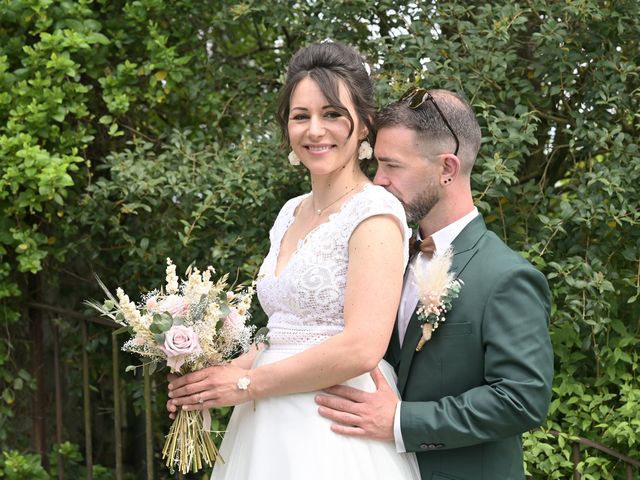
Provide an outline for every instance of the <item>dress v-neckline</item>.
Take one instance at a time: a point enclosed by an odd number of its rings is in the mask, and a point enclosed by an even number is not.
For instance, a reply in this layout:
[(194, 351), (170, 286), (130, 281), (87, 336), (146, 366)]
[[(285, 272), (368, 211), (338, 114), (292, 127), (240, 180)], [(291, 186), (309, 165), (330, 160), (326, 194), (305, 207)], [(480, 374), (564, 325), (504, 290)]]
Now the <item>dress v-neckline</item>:
[(324, 226), (330, 224), (335, 217), (341, 214), (349, 203), (360, 194), (364, 192), (368, 187), (374, 185), (371, 183), (365, 183), (363, 187), (351, 196), (347, 198), (337, 211), (329, 215), (327, 219), (306, 233), (304, 237), (300, 239), (294, 251), (292, 252), (287, 261), (278, 272), (278, 264), (283, 240), (291, 227), (296, 218), (295, 211), (301, 205), (303, 201), (311, 195), (310, 192), (302, 196), (299, 202), (292, 209), (289, 218), (282, 235), (279, 240), (278, 246), (276, 251), (272, 273), (274, 279), (278, 281), (302, 248), (316, 232)]

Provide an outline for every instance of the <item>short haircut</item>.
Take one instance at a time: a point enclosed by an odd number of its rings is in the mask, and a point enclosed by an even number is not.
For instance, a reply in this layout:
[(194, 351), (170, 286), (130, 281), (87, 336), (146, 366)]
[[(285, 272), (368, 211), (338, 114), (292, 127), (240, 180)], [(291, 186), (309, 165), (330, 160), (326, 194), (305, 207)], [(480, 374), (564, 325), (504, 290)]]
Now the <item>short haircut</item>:
[[(431, 100), (427, 100), (416, 108), (411, 108), (408, 100), (402, 100), (390, 104), (381, 110), (376, 120), (376, 130), (388, 127), (401, 126), (415, 131), (418, 139), (425, 149), (435, 143), (447, 148), (453, 153), (455, 147), (455, 141), (449, 129)], [(453, 92), (446, 90), (433, 89), (429, 91), (459, 140), (459, 147), (458, 156), (461, 162), (461, 173), (469, 176), (476, 159), (481, 143), (481, 133), (479, 125), (471, 106), (463, 97)]]

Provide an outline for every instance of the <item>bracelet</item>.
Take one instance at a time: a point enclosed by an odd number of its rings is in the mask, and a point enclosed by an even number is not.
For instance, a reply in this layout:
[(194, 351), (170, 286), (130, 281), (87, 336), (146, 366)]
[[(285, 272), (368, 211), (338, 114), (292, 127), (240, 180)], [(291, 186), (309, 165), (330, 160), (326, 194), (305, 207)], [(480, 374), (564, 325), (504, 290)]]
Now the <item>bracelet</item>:
[(251, 383), (251, 379), (250, 377), (251, 371), (249, 371), (248, 374), (243, 376), (239, 378), (236, 385), (239, 390), (248, 392), (249, 399), (253, 401), (253, 410), (255, 413), (256, 407), (256, 401), (253, 396), (251, 391), (249, 391), (249, 387)]
[(251, 383), (251, 378), (247, 375), (240, 377), (237, 382), (237, 388), (240, 390), (244, 390), (244, 391), (248, 390)]
[(251, 384), (251, 375), (252, 371), (250, 370), (249, 370), (246, 375), (244, 375), (238, 379), (238, 383), (236, 383), (236, 387), (238, 387), (238, 390), (243, 390), (249, 394), (249, 397), (251, 397), (251, 392), (249, 392), (249, 387)]

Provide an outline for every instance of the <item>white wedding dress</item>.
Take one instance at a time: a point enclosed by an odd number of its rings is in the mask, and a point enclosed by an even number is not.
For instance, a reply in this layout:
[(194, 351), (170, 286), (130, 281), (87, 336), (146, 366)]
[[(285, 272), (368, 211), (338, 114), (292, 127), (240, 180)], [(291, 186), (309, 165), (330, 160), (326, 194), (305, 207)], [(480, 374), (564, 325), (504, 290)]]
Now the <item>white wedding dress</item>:
[[(224, 463), (218, 461), (214, 467), (212, 480), (391, 480), (420, 479), (415, 454), (401, 454), (396, 452), (394, 443), (339, 435), (330, 430), (331, 422), (320, 416), (314, 398), (318, 391), (267, 398), (247, 403), (235, 407), (220, 449)], [(307, 235), (276, 278), (275, 269), (282, 238), (294, 219), (294, 210), (308, 194), (291, 199), (282, 208), (270, 232), (271, 248), (261, 267), (257, 287), (260, 303), (269, 317), (269, 347), (260, 354), (254, 366), (279, 361), (326, 340), (344, 329), (343, 309), (347, 270), (349, 238), (359, 223), (370, 216), (388, 214), (397, 217), (403, 226), (405, 246), (410, 236), (402, 206), (395, 197), (379, 186), (367, 185), (344, 203), (341, 209)], [(368, 372), (344, 384), (372, 392), (376, 388)], [(389, 382), (395, 389), (395, 375), (390, 365), (382, 360), (378, 365)]]

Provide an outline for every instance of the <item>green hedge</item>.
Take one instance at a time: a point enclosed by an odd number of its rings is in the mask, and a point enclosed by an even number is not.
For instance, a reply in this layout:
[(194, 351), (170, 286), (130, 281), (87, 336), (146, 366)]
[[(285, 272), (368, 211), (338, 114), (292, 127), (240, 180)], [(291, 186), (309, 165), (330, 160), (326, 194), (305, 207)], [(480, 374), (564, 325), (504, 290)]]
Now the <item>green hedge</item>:
[[(556, 357), (555, 395), (545, 427), (525, 437), (527, 468), (534, 479), (571, 477), (569, 437), (585, 436), (639, 459), (639, 354), (640, 232), (639, 73), (640, 5), (635, 1), (438, 2), (430, 4), (390, 1), (314, 2), (132, 1), (0, 0), (0, 310), (6, 335), (0, 339), (0, 376), (2, 383), (0, 446), (27, 450), (30, 442), (23, 425), (29, 402), (14, 402), (35, 386), (26, 364), (31, 345), (27, 304), (34, 300), (80, 311), (82, 299), (100, 296), (91, 275), (95, 270), (108, 284), (133, 290), (153, 287), (162, 275), (164, 257), (171, 256), (179, 265), (213, 263), (223, 271), (237, 272), (239, 282), (251, 279), (268, 247), (268, 228), (284, 200), (308, 188), (303, 171), (289, 167), (274, 123), (275, 100), (289, 57), (302, 45), (329, 37), (359, 46), (373, 68), (379, 103), (395, 98), (413, 83), (461, 91), (470, 99), (481, 121), (484, 141), (473, 179), (475, 200), (491, 228), (548, 276), (554, 298), (551, 331)], [(91, 329), (92, 385), (106, 405), (110, 402), (108, 333)], [(596, 451), (583, 449), (582, 478), (600, 479), (619, 478), (624, 467)], [(64, 365), (71, 365), (79, 353), (76, 323), (61, 317)], [(80, 378), (69, 370), (66, 402), (80, 409)], [(69, 439), (81, 444), (81, 425), (68, 414), (64, 419)], [(110, 436), (99, 439), (104, 464), (112, 463)], [(159, 432), (164, 423), (161, 381), (155, 406)], [(135, 410), (141, 406), (139, 386), (126, 384)], [(109, 418), (94, 417), (109, 429)], [(256, 309), (256, 322), (264, 322), (264, 316)]]

